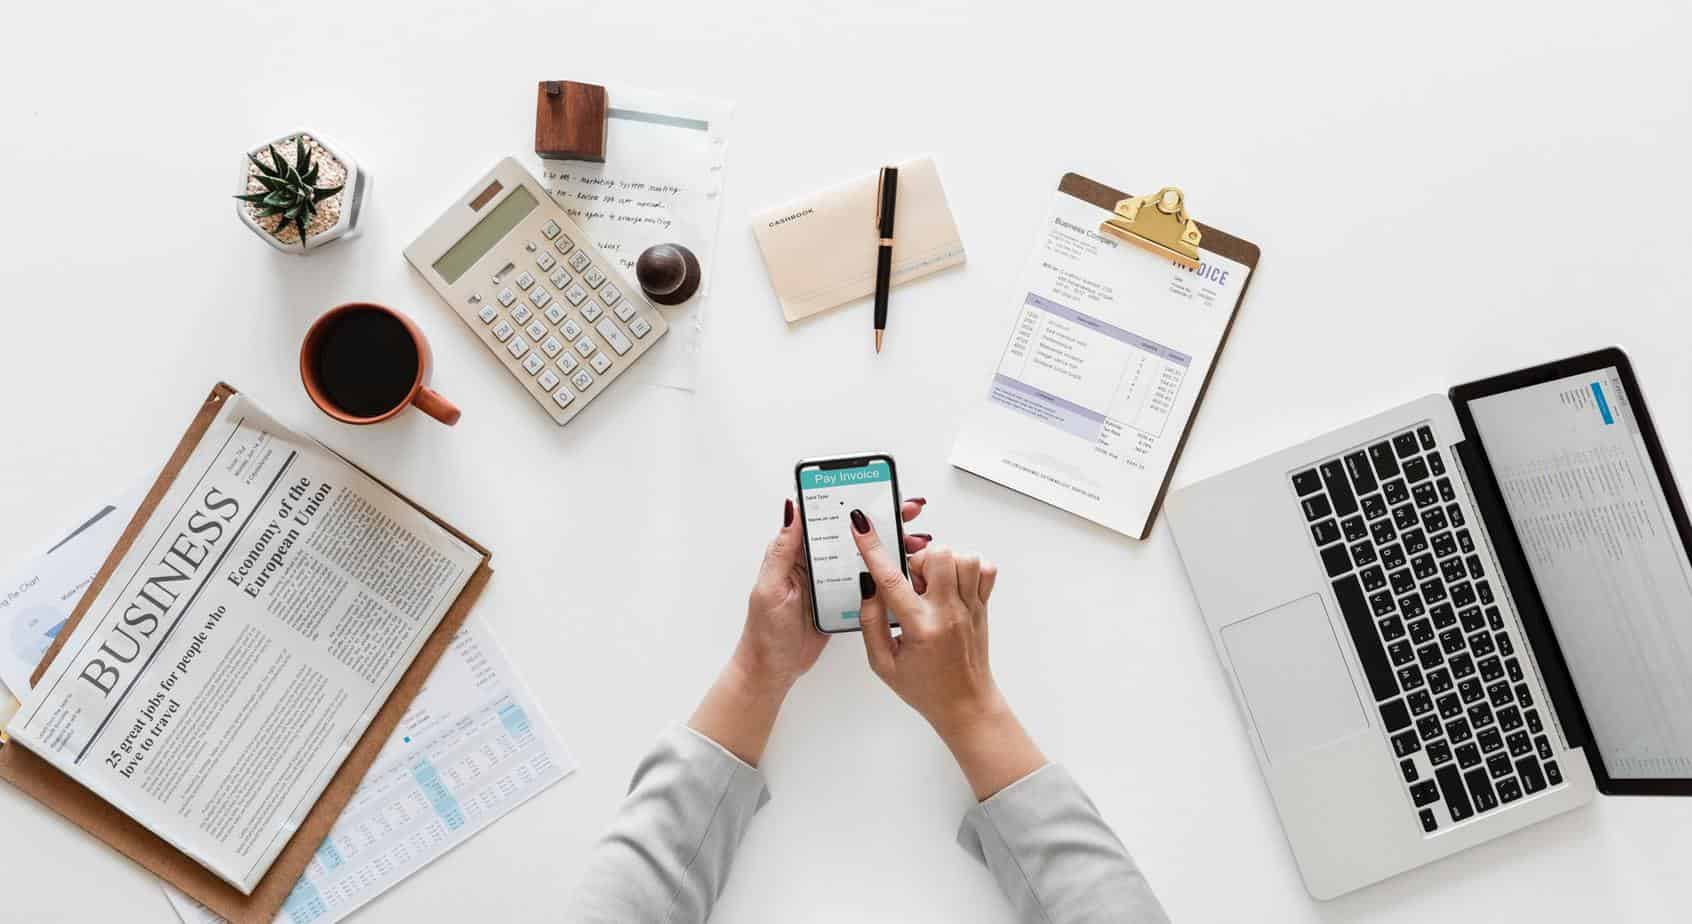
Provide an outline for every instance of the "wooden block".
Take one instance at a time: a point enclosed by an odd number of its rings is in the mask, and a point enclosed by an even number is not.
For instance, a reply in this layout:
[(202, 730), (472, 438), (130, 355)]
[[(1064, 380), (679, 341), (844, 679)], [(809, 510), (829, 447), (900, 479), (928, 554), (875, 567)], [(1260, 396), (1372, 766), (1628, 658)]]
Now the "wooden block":
[(542, 81), (538, 84), (535, 132), (535, 151), (541, 157), (547, 159), (601, 162), (605, 161), (605, 146), (607, 109), (606, 92), (603, 86), (567, 81)]

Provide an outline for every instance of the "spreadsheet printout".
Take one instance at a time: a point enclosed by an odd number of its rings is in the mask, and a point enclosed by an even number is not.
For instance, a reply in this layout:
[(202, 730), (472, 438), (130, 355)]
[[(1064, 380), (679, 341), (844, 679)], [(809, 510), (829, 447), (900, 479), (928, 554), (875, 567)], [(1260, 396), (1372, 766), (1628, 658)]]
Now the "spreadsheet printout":
[(1144, 530), (1250, 270), (1243, 264), (1202, 249), (1200, 269), (1192, 270), (1097, 231), (1113, 212), (1059, 191), (1024, 276), (1009, 333), (983, 399), (968, 415), (952, 454), (951, 464), (1134, 537)]
[[(276, 924), (327, 924), (340, 920), (572, 772), (577, 766), (480, 617), (473, 614), (455, 637), (279, 912)], [(172, 886), (161, 885), (185, 924), (210, 924), (223, 920)]]

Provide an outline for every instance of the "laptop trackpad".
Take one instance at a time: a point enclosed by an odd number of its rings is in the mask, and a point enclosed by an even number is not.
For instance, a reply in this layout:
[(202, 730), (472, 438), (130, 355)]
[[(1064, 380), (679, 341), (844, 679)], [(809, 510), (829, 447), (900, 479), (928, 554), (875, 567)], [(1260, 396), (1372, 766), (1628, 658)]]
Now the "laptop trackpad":
[(1366, 730), (1368, 722), (1320, 595), (1312, 594), (1223, 628), (1221, 633), (1228, 658), (1244, 696), (1249, 713), (1271, 764), (1292, 758), (1305, 751)]

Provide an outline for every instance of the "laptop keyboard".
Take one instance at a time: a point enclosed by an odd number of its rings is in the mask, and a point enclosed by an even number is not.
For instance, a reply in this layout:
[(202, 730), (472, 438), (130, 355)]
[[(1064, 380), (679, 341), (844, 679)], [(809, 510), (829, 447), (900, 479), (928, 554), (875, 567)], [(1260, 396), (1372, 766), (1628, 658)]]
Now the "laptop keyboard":
[(1514, 638), (1507, 632), (1473, 536), (1466, 504), (1460, 500), (1430, 427), (1423, 425), (1293, 474), (1291, 481), (1316, 549), (1343, 614), (1413, 806), (1425, 833), (1485, 813), (1563, 782), (1561, 772), (1521, 666)]

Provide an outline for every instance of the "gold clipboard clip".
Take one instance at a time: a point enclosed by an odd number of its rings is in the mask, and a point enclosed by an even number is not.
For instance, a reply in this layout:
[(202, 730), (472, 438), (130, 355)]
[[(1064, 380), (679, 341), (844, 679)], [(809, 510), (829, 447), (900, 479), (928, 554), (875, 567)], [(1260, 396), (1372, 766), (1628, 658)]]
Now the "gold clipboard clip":
[(1100, 225), (1101, 232), (1167, 257), (1189, 269), (1199, 269), (1198, 248), (1203, 236), (1186, 210), (1182, 191), (1178, 187), (1166, 186), (1153, 195), (1125, 198), (1116, 203), (1113, 216)]

